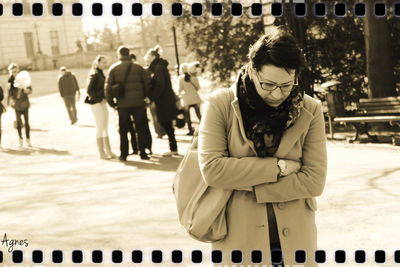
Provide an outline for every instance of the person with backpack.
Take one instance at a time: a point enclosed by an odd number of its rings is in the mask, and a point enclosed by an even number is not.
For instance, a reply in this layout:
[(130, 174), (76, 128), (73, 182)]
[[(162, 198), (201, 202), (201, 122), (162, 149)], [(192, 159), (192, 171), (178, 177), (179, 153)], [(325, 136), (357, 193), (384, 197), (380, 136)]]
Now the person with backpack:
[(120, 142), (120, 154), (119, 161), (126, 162), (128, 154), (129, 145), (127, 135), (130, 128), (130, 124), (132, 123), (131, 116), (133, 116), (136, 132), (137, 130), (140, 159), (145, 160), (150, 159), (146, 151), (146, 146), (148, 122), (146, 111), (146, 106), (145, 99), (150, 85), (144, 69), (139, 65), (131, 61), (130, 56), (130, 52), (128, 48), (124, 46), (120, 46), (117, 51), (120, 60), (114, 64), (109, 68), (108, 75), (106, 79), (105, 93), (108, 104), (112, 107), (118, 110)]

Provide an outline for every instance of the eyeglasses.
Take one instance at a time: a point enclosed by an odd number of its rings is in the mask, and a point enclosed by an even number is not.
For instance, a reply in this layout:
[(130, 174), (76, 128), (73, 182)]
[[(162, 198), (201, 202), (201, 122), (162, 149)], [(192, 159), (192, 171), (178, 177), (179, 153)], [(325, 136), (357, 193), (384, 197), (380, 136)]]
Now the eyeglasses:
[(260, 77), (257, 71), (256, 70), (256, 74), (258, 78), (261, 88), (265, 91), (269, 92), (270, 94), (278, 88), (279, 88), (282, 94), (285, 94), (290, 93), (294, 86), (298, 85), (298, 79), (296, 76), (294, 83), (281, 85), (273, 84), (275, 83), (261, 81)]

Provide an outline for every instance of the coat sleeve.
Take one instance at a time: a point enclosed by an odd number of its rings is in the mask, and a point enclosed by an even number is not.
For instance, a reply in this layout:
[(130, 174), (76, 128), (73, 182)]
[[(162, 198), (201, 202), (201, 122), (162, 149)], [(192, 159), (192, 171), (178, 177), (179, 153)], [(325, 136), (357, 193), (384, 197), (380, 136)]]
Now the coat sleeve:
[(87, 93), (92, 99), (94, 96), (94, 94), (98, 77), (96, 74), (91, 74), (89, 78), (89, 83), (87, 89)]
[(271, 202), (282, 202), (305, 198), (315, 197), (321, 195), (325, 185), (327, 170), (327, 153), (326, 146), (325, 125), (321, 103), (319, 103), (314, 113), (314, 117), (310, 124), (304, 143), (302, 150), (302, 166), (299, 172), (283, 177), (279, 178), (278, 182), (270, 184), (266, 183), (261, 185), (254, 186), (256, 197), (258, 203)]
[(151, 98), (153, 101), (158, 99), (161, 96), (165, 89), (165, 85), (167, 84), (167, 80), (166, 69), (160, 66), (157, 66), (155, 69), (153, 79), (151, 94), (150, 93)]
[(150, 92), (151, 85), (151, 81), (148, 75), (148, 73), (145, 69), (141, 67), (141, 73), (144, 89), (144, 96), (147, 97), (149, 96)]
[(113, 69), (110, 69), (108, 72), (108, 74), (105, 81), (105, 95), (107, 102), (111, 107), (115, 107), (117, 104), (115, 103), (111, 94), (111, 88), (115, 81)]
[(181, 96), (184, 92), (184, 76), (179, 76), (178, 81), (178, 96)]
[(57, 80), (59, 92), (61, 96), (62, 97), (63, 97), (63, 93), (61, 80), (61, 76), (58, 76), (58, 82)]
[(4, 98), (4, 94), (3, 89), (0, 85), (0, 103)]
[[(268, 182), (271, 183), (276, 182), (278, 173), (277, 159), (273, 157), (264, 158), (252, 157), (244, 157), (240, 158), (230, 157), (228, 149), (227, 124), (228, 114), (231, 107), (230, 101), (223, 101), (224, 95), (219, 94), (217, 98), (209, 98), (205, 105), (204, 114), (202, 118), (199, 131), (198, 148), (200, 168), (205, 182), (210, 186), (226, 189), (247, 190), (248, 187)], [(223, 102), (227, 102), (224, 106)]]
[(80, 88), (77, 80), (75, 75), (73, 75), (72, 74), (74, 83), (77, 93), (78, 91), (78, 95), (80, 92)]

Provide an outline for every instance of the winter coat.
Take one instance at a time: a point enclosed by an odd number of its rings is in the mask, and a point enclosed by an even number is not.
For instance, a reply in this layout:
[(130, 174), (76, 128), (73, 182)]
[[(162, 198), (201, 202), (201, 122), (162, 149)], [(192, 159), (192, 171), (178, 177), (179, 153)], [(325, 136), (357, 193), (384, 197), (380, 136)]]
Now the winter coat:
[(66, 97), (75, 96), (75, 94), (80, 91), (78, 90), (80, 89), (76, 78), (74, 74), (68, 71), (67, 70), (64, 74), (60, 74), (58, 77), (58, 86), (61, 97)]
[[(246, 138), (237, 96), (237, 87), (233, 86), (228, 90), (219, 90), (211, 95), (205, 106), (199, 130), (198, 148), (200, 168), (206, 183), (210, 186), (233, 190), (232, 196), (227, 204), (227, 220), (228, 236), (223, 240), (212, 244), (212, 249), (224, 251), (224, 266), (233, 266), (230, 257), (231, 250), (241, 250), (243, 254), (243, 266), (251, 266), (251, 250), (259, 250), (263, 252), (263, 264), (271, 266), (268, 223), (266, 203), (272, 203), (276, 218), (277, 226), (285, 265), (291, 266), (295, 265), (295, 250), (305, 250), (307, 257), (306, 267), (317, 266), (312, 257), (317, 247), (317, 234), (315, 222), (315, 212), (317, 208), (315, 197), (321, 195), (325, 184), (327, 169), (327, 160), (325, 126), (321, 103), (306, 95), (300, 115), (295, 124), (284, 132), (279, 146), (273, 157), (258, 158), (252, 142)], [(302, 161), (302, 166), (299, 172), (283, 177), (278, 177), (279, 169), (277, 165), (278, 159), (288, 159)]]
[(180, 98), (181, 104), (182, 106), (187, 107), (190, 105), (198, 104), (202, 103), (199, 95), (197, 91), (198, 91), (200, 87), (198, 79), (196, 76), (190, 76), (190, 81), (185, 81), (185, 75), (181, 75), (178, 79), (178, 94)]
[(154, 59), (150, 65), (149, 70), (150, 70), (151, 82), (150, 99), (155, 102), (156, 106), (156, 113), (158, 122), (167, 122), (175, 120), (177, 115), (176, 103), (177, 99), (175, 94), (172, 88), (171, 82), (170, 75), (167, 68), (168, 62), (162, 58)]
[(105, 77), (103, 71), (99, 69), (96, 69), (89, 77), (89, 81), (87, 89), (88, 99), (87, 103), (92, 104), (100, 103), (104, 99), (105, 99), (104, 87), (105, 83)]
[[(135, 63), (131, 63), (130, 57), (121, 57), (121, 60), (112, 65), (109, 69), (105, 84), (105, 95), (108, 103), (112, 106), (118, 106), (118, 108), (143, 107), (145, 106), (144, 98), (146, 97), (150, 86), (150, 82), (147, 77), (145, 70), (139, 65)], [(124, 94), (122, 98), (117, 99), (117, 103), (114, 103), (111, 93), (111, 86), (123, 82), (126, 72), (130, 64), (132, 64), (131, 68), (126, 81), (123, 85), (124, 89)]]

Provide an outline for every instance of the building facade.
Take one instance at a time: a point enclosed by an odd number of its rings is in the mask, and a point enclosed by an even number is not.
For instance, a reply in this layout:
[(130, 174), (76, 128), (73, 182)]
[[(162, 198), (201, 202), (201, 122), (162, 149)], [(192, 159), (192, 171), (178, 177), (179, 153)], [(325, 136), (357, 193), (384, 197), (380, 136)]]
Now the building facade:
[[(0, 69), (2, 69), (13, 61), (23, 66), (27, 66), (32, 65), (36, 59), (46, 57), (47, 59), (56, 60), (58, 56), (75, 53), (79, 50), (79, 43), (84, 49), (85, 41), (84, 34), (82, 28), (82, 18), (73, 16), (71, 11), (74, 0), (69, 0), (57, 1), (57, 3), (62, 3), (64, 12), (63, 16), (52, 16), (51, 11), (53, 0), (45, 0), (38, 2), (43, 4), (43, 16), (33, 16), (31, 12), (33, 2), (38, 3), (37, 0), (25, 0), (21, 1), (2, 1), (3, 7), (3, 14), (0, 18)], [(12, 16), (12, 3), (23, 3), (24, 7), (24, 16)]]

